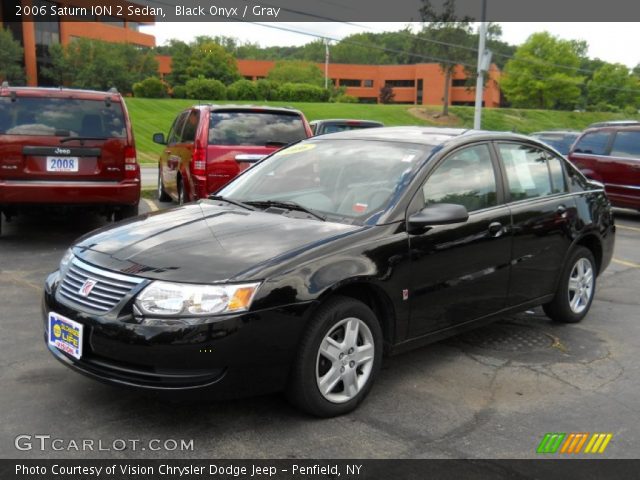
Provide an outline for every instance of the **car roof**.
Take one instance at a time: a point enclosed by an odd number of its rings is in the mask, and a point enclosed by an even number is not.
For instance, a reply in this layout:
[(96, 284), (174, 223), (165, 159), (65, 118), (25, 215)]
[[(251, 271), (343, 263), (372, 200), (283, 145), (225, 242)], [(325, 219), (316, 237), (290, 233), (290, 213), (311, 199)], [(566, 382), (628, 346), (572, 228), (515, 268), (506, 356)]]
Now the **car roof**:
[(211, 111), (255, 111), (275, 113), (295, 114), (302, 115), (302, 111), (289, 107), (282, 107), (259, 105), (246, 105), (226, 104), (222, 105), (218, 104), (202, 104), (200, 105), (195, 105), (191, 108), (205, 109)]
[(610, 126), (627, 126), (640, 125), (640, 121), (636, 120), (612, 120), (610, 121), (596, 122), (588, 126), (588, 128), (594, 128)]
[(114, 89), (109, 91), (88, 90), (80, 89), (75, 89), (60, 87), (11, 87), (4, 86), (0, 88), (0, 96), (9, 96), (13, 94), (20, 96), (35, 98), (41, 97), (54, 98), (68, 98), (91, 99), (102, 100), (109, 97), (118, 102), (122, 95)]
[(540, 135), (555, 135), (559, 134), (566, 135), (578, 135), (582, 132), (574, 130), (545, 130), (547, 131), (542, 131), (534, 132), (530, 134), (531, 136)]
[(383, 127), (371, 129), (362, 129), (352, 130), (313, 137), (319, 141), (335, 140), (359, 140), (388, 141), (419, 144), (433, 146), (442, 145), (458, 141), (462, 143), (472, 136), (478, 140), (521, 140), (539, 142), (526, 136), (509, 132), (500, 132), (466, 129), (457, 128), (435, 127), (401, 126), (403, 127)]
[(314, 120), (309, 124), (332, 123), (348, 123), (352, 122), (372, 124), (383, 125), (383, 123), (378, 121), (373, 120), (361, 119), (317, 119), (319, 120)]

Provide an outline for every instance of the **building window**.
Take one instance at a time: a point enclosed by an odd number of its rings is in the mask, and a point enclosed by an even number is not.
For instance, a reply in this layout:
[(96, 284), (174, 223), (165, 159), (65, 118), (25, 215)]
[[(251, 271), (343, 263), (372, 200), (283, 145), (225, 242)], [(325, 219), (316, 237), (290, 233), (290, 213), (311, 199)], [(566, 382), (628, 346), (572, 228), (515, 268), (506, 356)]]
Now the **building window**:
[[(47, 21), (45, 22), (34, 22), (34, 29), (36, 61), (36, 66), (38, 82), (39, 86), (54, 86), (58, 83), (56, 79), (48, 77), (45, 73), (45, 69), (51, 67), (51, 59), (49, 53), (49, 46), (60, 43), (60, 26), (58, 21)], [(54, 3), (46, 0), (38, 0), (33, 2), (33, 7), (43, 6), (49, 10)]]
[(98, 18), (100, 22), (103, 23), (122, 28), (126, 27), (125, 26), (125, 21), (117, 17), (111, 16), (102, 16)]
[(415, 80), (386, 80), (384, 85), (394, 88), (401, 87), (399, 88), (408, 87), (414, 87), (415, 85)]
[(140, 27), (139, 23), (134, 21), (127, 21), (127, 26), (130, 30), (135, 31), (139, 31)]
[(467, 80), (466, 78), (464, 79), (453, 79), (452, 82), (452, 86), (455, 87), (463, 87), (467, 86)]
[(370, 104), (376, 104), (378, 101), (377, 97), (359, 97), (358, 100), (359, 103)]
[(360, 87), (362, 81), (357, 79), (340, 79), (339, 85), (341, 86), (348, 87)]
[(372, 80), (364, 80), (363, 82), (363, 86), (367, 88), (372, 88), (373, 86), (374, 81)]

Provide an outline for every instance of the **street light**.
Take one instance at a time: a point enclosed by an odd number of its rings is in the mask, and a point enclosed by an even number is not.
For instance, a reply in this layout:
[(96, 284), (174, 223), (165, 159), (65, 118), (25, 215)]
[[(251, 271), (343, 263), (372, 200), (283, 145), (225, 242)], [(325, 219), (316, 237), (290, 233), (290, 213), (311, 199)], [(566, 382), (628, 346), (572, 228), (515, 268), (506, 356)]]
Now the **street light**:
[(485, 50), (486, 33), (487, 31), (486, 14), (487, 0), (482, 0), (482, 7), (481, 22), (479, 32), (478, 59), (477, 64), (477, 76), (475, 101), (474, 124), (474, 129), (479, 130), (481, 127), (481, 119), (484, 81), (484, 73), (488, 71), (490, 67), (491, 56), (491, 52)]

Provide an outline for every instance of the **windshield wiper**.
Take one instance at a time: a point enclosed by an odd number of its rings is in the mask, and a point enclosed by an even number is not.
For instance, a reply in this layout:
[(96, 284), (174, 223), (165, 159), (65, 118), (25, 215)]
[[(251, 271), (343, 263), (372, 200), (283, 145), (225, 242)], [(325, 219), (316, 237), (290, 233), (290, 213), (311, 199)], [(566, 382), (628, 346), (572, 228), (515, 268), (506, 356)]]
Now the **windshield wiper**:
[(285, 200), (258, 200), (256, 201), (249, 201), (245, 203), (249, 203), (248, 204), (266, 208), (271, 207), (277, 207), (292, 210), (300, 211), (309, 214), (317, 219), (325, 222), (327, 218), (293, 201)]
[(222, 201), (231, 204), (241, 207), (245, 209), (255, 211), (256, 209), (246, 203), (241, 202), (224, 197), (220, 195), (211, 194), (207, 198), (210, 200), (218, 201)]
[(70, 136), (60, 139), (60, 143), (64, 143), (75, 140), (82, 141), (80, 142), (87, 140), (106, 140), (107, 138), (108, 137), (88, 136)]

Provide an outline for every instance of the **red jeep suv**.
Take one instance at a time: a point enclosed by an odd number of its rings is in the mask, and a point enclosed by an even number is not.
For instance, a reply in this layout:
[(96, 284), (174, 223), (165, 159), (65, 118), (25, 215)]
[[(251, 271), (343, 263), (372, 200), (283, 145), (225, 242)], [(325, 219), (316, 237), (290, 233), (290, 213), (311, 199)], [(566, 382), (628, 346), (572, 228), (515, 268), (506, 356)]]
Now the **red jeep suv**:
[(137, 215), (140, 196), (140, 173), (130, 121), (123, 99), (117, 91), (102, 92), (56, 88), (13, 88), (4, 83), (0, 89), (0, 211), (7, 219), (23, 210), (45, 206), (75, 206), (92, 209), (117, 219)]
[(158, 182), (158, 198), (162, 201), (177, 200), (179, 204), (202, 198), (214, 193), (248, 167), (282, 147), (312, 136), (309, 124), (300, 111), (288, 108), (245, 106), (231, 106), (204, 105), (192, 107), (180, 113), (174, 121), (167, 138), (161, 133), (153, 134), (153, 141), (166, 146), (159, 159)]

